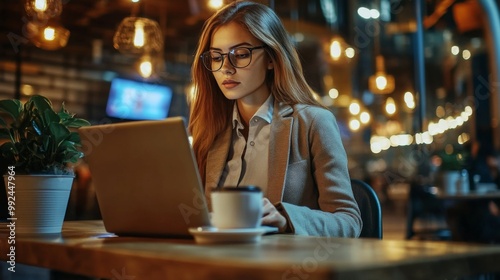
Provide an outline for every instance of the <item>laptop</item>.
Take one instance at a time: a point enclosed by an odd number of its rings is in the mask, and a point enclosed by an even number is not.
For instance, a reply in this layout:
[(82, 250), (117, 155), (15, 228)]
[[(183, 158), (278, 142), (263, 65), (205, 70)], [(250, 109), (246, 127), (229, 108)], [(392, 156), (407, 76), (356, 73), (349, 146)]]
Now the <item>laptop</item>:
[(154, 236), (191, 237), (188, 230), (190, 227), (210, 226), (209, 214), (194, 154), (189, 141), (184, 119), (180, 117), (171, 117), (163, 120), (151, 121), (139, 121), (82, 127), (77, 129), (82, 141), (82, 151), (85, 155), (84, 159), (88, 162), (102, 218), (106, 231), (121, 236)]

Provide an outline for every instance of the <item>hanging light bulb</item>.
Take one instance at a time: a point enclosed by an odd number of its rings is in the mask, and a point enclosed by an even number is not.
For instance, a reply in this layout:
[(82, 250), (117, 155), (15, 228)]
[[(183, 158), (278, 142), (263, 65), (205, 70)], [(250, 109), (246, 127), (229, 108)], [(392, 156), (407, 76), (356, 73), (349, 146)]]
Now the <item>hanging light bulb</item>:
[(385, 108), (387, 114), (389, 115), (393, 115), (396, 111), (396, 105), (394, 99), (392, 97), (388, 97), (386, 101)]
[(49, 26), (50, 27), (46, 27), (43, 32), (44, 34), (44, 39), (48, 41), (53, 41), (55, 38), (55, 30), (54, 28)]
[(145, 55), (139, 62), (138, 66), (140, 75), (144, 78), (150, 78), (153, 72), (153, 64), (150, 56), (149, 55)]
[(139, 54), (159, 52), (163, 49), (163, 35), (159, 25), (156, 21), (147, 18), (137, 17), (128, 17), (123, 19), (118, 28), (113, 38), (114, 48), (123, 53), (128, 54)]
[(47, 8), (47, 4), (46, 0), (35, 0), (34, 2), (34, 6), (37, 11), (39, 11), (44, 12)]
[(56, 50), (66, 46), (70, 35), (70, 31), (62, 26), (55, 22), (49, 22), (46, 26), (41, 26), (35, 23), (29, 22), (27, 24), (27, 32), (31, 35), (30, 39), (36, 47), (47, 50)]
[(385, 72), (384, 59), (382, 55), (377, 55), (376, 60), (376, 71), (374, 75), (370, 76), (369, 81), (369, 87), (370, 91), (376, 94), (387, 94), (393, 92), (395, 85), (395, 81), (393, 76), (389, 75)]
[(135, 24), (135, 28), (134, 39), (133, 43), (135, 47), (140, 48), (144, 46), (145, 37), (144, 30), (144, 23), (141, 21), (136, 21)]
[(62, 11), (62, 0), (25, 0), (25, 10), (28, 16), (36, 17), (37, 20), (45, 19), (49, 19), (60, 15)]

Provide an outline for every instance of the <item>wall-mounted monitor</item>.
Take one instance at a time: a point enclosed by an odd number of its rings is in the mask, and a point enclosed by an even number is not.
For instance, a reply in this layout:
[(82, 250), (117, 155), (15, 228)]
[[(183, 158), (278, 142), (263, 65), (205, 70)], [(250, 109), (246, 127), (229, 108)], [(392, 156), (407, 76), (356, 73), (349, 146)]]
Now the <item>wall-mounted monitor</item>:
[(112, 81), (106, 107), (106, 112), (108, 116), (121, 119), (134, 120), (155, 120), (167, 118), (172, 98), (173, 92), (171, 87), (163, 84), (157, 84), (119, 78), (114, 78)]

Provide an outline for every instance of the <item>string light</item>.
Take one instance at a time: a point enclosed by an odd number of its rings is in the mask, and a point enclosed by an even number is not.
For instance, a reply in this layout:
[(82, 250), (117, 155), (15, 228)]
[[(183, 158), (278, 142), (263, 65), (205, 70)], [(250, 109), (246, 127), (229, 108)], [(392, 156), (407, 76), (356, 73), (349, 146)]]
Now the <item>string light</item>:
[[(393, 135), (389, 138), (384, 136), (373, 135), (370, 140), (370, 148), (372, 152), (376, 154), (391, 147), (406, 146), (413, 144), (421, 145), (424, 144), (431, 144), (433, 141), (433, 136), (444, 133), (449, 130), (455, 129), (464, 125), (469, 119), (473, 111), (470, 106), (466, 106), (462, 112), (458, 116), (454, 117), (451, 116), (445, 119), (441, 119), (437, 122), (430, 122), (428, 126), (428, 130), (414, 135), (406, 134), (401, 134)], [(457, 141), (463, 143), (469, 140), (469, 136), (462, 134)]]

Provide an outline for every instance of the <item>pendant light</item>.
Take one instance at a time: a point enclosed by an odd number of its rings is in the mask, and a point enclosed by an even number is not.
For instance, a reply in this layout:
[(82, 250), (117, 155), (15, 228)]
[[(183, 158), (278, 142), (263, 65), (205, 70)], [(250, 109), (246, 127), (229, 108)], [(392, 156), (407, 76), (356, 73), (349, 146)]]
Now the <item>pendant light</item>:
[[(136, 16), (134, 11), (132, 16), (124, 18), (119, 25), (114, 35), (113, 40), (114, 48), (124, 54), (137, 54), (141, 55), (162, 52), (163, 48), (163, 35), (159, 24), (154, 20), (140, 16)], [(140, 8), (140, 13), (144, 15), (144, 3), (142, 1), (138, 3)]]
[(385, 63), (383, 55), (376, 55), (376, 69), (375, 74), (369, 77), (369, 87), (370, 91), (376, 94), (388, 94), (394, 91), (395, 85), (395, 80), (392, 75), (388, 75), (385, 71)]
[(26, 25), (30, 40), (36, 47), (47, 50), (56, 50), (66, 46), (70, 34), (69, 30), (65, 28), (57, 21), (62, 11), (62, 0), (27, 0), (24, 2), (25, 6), (26, 14), (32, 18)]
[(66, 46), (70, 33), (70, 31), (62, 26), (58, 25), (47, 25), (40, 28), (38, 33), (31, 40), (35, 46), (47, 50), (56, 50)]
[(38, 20), (48, 19), (59, 16), (62, 11), (62, 0), (26, 0), (24, 5), (27, 15), (35, 18)]

